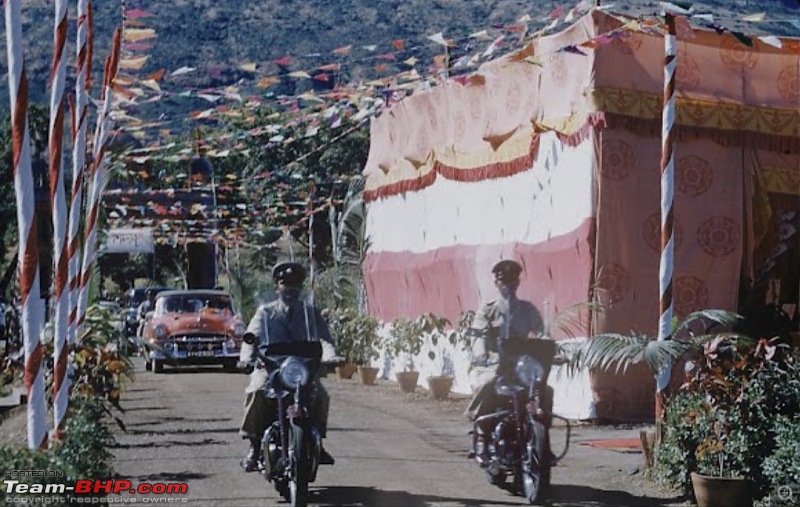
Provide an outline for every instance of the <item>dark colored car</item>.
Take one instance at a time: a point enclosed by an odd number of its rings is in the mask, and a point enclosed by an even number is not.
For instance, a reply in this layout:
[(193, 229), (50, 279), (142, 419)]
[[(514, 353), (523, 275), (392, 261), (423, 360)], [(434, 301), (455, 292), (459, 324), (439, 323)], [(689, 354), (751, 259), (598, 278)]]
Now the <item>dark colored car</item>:
[(146, 298), (146, 294), (148, 290), (152, 290), (156, 295), (161, 292), (173, 289), (166, 287), (147, 287), (145, 288), (137, 288), (129, 289), (125, 294), (125, 298), (123, 304), (123, 308), (125, 319), (124, 333), (128, 337), (136, 336), (139, 325), (137, 318), (137, 310), (139, 306)]

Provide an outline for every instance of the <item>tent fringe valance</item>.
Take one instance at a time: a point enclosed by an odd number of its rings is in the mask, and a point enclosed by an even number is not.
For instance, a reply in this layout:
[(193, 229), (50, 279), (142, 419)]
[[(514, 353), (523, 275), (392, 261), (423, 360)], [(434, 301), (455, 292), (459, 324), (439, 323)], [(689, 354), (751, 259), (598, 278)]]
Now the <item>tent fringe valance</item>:
[(512, 160), (492, 163), (482, 166), (471, 168), (460, 168), (446, 165), (438, 161), (434, 161), (432, 170), (419, 177), (400, 181), (369, 190), (364, 190), (363, 199), (368, 202), (374, 200), (404, 193), (418, 191), (430, 186), (435, 182), (438, 175), (450, 180), (462, 182), (472, 182), (509, 177), (527, 170), (531, 168), (538, 152), (539, 142), (539, 135), (534, 135), (531, 140), (528, 152), (523, 156)]
[[(739, 146), (754, 149), (760, 149), (787, 154), (800, 154), (800, 137), (793, 136), (791, 137), (759, 132), (726, 130), (707, 127), (680, 125), (675, 125), (673, 132), (674, 138), (679, 141), (688, 141), (696, 139), (709, 139), (722, 146)], [(638, 118), (612, 113), (605, 113), (605, 127), (610, 128), (616, 128), (623, 129), (649, 136), (659, 135), (661, 127), (660, 120)], [(586, 125), (591, 124), (591, 119), (587, 119)]]

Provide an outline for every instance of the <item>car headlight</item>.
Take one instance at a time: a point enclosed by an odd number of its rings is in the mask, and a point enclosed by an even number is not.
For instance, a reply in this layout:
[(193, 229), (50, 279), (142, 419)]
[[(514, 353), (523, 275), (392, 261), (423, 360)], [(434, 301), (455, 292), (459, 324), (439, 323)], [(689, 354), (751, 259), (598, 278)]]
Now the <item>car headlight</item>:
[(241, 322), (236, 322), (232, 329), (232, 331), (233, 335), (238, 337), (243, 335), (245, 333), (246, 329), (245, 325)]
[(281, 366), (280, 371), (280, 377), (283, 384), (288, 387), (295, 389), (307, 383), (309, 379), (309, 371), (304, 363), (294, 358), (287, 358)]
[(166, 337), (167, 335), (167, 328), (164, 324), (160, 324), (155, 327), (154, 332), (155, 337), (161, 339)]
[(544, 376), (544, 367), (539, 361), (530, 356), (522, 356), (517, 361), (515, 367), (515, 372), (520, 381), (525, 385), (529, 385), (535, 382), (540, 382)]

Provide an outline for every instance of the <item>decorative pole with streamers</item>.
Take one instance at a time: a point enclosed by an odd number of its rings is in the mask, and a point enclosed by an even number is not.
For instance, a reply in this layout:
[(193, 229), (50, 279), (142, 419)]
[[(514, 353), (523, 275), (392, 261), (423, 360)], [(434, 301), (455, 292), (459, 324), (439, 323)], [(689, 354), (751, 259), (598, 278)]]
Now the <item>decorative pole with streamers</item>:
[[(664, 88), (662, 123), (661, 190), (661, 252), (659, 274), (660, 314), (658, 332), (658, 341), (670, 340), (673, 312), (674, 218), (673, 206), (674, 194), (674, 162), (673, 129), (675, 118), (676, 29), (674, 15), (667, 11), (666, 16), (667, 33), (665, 33)], [(670, 379), (671, 367), (667, 365), (657, 374), (656, 413), (656, 422), (661, 423), (664, 412), (664, 395)]]
[(85, 320), (88, 303), (88, 291), (96, 255), (97, 223), (105, 177), (105, 166), (106, 162), (105, 151), (109, 135), (111, 118), (110, 114), (112, 102), (112, 87), (118, 67), (121, 37), (121, 32), (118, 28), (114, 34), (112, 50), (111, 54), (106, 61), (103, 85), (101, 92), (102, 108), (98, 115), (92, 150), (93, 158), (89, 175), (91, 179), (87, 197), (86, 211), (87, 215), (84, 238), (84, 251), (78, 302), (77, 325), (79, 329)]
[(67, 0), (55, 0), (54, 51), (51, 74), (50, 118), (49, 127), (49, 177), (54, 239), (54, 294), (55, 298), (53, 395), (54, 435), (57, 439), (61, 437), (68, 404), (68, 383), (66, 378), (67, 364), (67, 323), (69, 307), (69, 298), (66, 289), (68, 274), (67, 231), (67, 206), (62, 177), (63, 154), (64, 118), (63, 98), (66, 78), (66, 59), (65, 50), (67, 34)]
[(75, 85), (75, 97), (74, 116), (72, 132), (73, 136), (72, 174), (73, 178), (69, 224), (69, 276), (70, 310), (68, 328), (68, 339), (71, 344), (75, 341), (78, 311), (78, 293), (81, 275), (80, 267), (80, 239), (79, 235), (83, 197), (88, 111), (90, 80), (91, 54), (89, 32), (91, 28), (91, 8), (89, 0), (78, 0), (77, 37), (77, 77)]
[(19, 244), (18, 252), (19, 282), (21, 305), (21, 326), (24, 342), (25, 365), (24, 378), (28, 398), (27, 407), (27, 434), (28, 446), (33, 449), (47, 447), (47, 420), (44, 378), (42, 365), (44, 350), (39, 340), (44, 320), (44, 306), (40, 296), (39, 252), (38, 234), (27, 110), (28, 104), (28, 86), (22, 47), (21, 0), (4, 0), (7, 49), (9, 93), (12, 125), (13, 172), (16, 201)]

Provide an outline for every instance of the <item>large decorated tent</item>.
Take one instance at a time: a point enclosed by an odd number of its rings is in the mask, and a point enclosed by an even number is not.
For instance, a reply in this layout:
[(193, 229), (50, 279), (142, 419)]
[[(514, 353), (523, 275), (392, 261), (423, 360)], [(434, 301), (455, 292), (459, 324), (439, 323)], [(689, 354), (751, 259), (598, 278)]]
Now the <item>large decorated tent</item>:
[[(657, 20), (636, 20), (594, 10), (561, 33), (537, 39), (521, 51), (482, 66), (476, 74), (403, 100), (372, 121), (365, 199), (369, 201), (368, 232), (372, 244), (364, 268), (371, 313), (386, 321), (432, 311), (455, 321), (461, 311), (477, 309), (481, 302), (495, 297), (489, 267), (502, 258), (518, 259), (525, 268), (519, 296), (531, 300), (548, 320), (574, 303), (597, 301), (605, 306), (578, 334), (636, 331), (655, 336), (659, 316), (660, 174), (664, 50), (663, 29)], [(703, 308), (739, 309), (740, 288), (757, 299), (766, 280), (782, 278), (783, 302), (797, 302), (798, 268), (787, 269), (787, 256), (798, 253), (795, 233), (800, 212), (800, 59), (800, 43), (794, 39), (752, 39), (736, 34), (696, 29), (680, 18), (678, 35), (675, 167), (675, 311), (678, 317)], [(592, 400), (597, 417), (619, 419), (653, 417), (654, 383), (649, 373), (642, 370), (619, 376), (594, 374), (591, 399), (570, 414), (588, 417)]]

